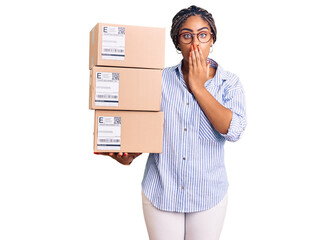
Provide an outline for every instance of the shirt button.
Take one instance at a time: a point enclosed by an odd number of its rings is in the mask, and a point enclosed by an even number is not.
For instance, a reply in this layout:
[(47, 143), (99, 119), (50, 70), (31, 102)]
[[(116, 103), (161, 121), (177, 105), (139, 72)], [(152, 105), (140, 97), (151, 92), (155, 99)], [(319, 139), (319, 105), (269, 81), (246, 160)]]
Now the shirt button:
[(188, 102), (185, 104), (189, 105), (189, 102)]
[(187, 128), (184, 128), (184, 131), (187, 131)]
[(184, 160), (187, 158), (183, 157), (183, 161)]
[(183, 186), (180, 188), (184, 189), (184, 186)]

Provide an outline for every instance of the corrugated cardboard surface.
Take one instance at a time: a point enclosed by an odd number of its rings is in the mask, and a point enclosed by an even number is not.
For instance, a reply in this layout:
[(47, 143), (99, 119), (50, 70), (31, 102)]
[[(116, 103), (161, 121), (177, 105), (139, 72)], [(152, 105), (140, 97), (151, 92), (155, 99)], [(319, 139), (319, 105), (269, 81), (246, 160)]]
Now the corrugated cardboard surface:
[[(99, 23), (90, 31), (90, 57), (89, 70), (94, 66), (114, 66), (142, 68), (164, 69), (165, 47), (165, 28), (159, 28), (135, 26), (131, 26), (115, 24), (107, 24)], [(103, 26), (108, 26), (125, 27), (125, 60), (109, 60), (101, 58), (102, 40), (102, 32)]]
[[(157, 153), (162, 153), (163, 135), (163, 112), (148, 112), (126, 111), (112, 111), (96, 110), (95, 113), (94, 140), (94, 152), (134, 152)], [(98, 117), (105, 116), (121, 117), (121, 145), (120, 150), (110, 151), (112, 150), (97, 150), (97, 135)]]
[[(129, 110), (152, 111), (160, 111), (161, 103), (161, 90), (162, 74), (162, 70), (150, 69), (121, 68), (110, 67), (93, 67), (91, 71), (90, 78), (90, 103), (89, 105), (90, 109), (122, 110)], [(118, 106), (96, 106), (95, 102), (96, 90), (96, 78), (97, 72), (108, 72), (119, 73), (119, 101)]]

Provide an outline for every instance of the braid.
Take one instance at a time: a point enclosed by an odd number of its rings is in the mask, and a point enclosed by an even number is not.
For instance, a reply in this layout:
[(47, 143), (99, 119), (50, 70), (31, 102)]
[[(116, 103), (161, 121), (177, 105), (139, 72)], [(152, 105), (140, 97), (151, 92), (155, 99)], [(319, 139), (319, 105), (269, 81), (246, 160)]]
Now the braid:
[(201, 8), (194, 5), (193, 5), (188, 8), (183, 9), (178, 12), (174, 17), (172, 21), (171, 31), (170, 34), (173, 42), (176, 48), (176, 49), (181, 50), (178, 46), (178, 34), (182, 24), (191, 16), (194, 16), (198, 15), (210, 25), (211, 31), (213, 34), (213, 41), (215, 44), (217, 31), (215, 24), (215, 22), (213, 18), (211, 13), (210, 13), (204, 9)]

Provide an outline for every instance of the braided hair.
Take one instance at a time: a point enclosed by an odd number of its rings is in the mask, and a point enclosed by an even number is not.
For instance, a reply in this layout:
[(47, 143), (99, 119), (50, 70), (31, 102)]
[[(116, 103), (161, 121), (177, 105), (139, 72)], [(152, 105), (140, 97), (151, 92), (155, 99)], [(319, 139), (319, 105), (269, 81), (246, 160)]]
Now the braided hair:
[(172, 24), (170, 34), (173, 42), (177, 50), (181, 50), (178, 45), (178, 34), (182, 24), (191, 16), (195, 16), (198, 15), (210, 25), (211, 31), (213, 34), (213, 43), (215, 43), (216, 39), (217, 30), (216, 29), (215, 22), (213, 18), (211, 13), (210, 13), (204, 9), (201, 8), (194, 5), (193, 5), (189, 7), (181, 10), (175, 15), (172, 21)]

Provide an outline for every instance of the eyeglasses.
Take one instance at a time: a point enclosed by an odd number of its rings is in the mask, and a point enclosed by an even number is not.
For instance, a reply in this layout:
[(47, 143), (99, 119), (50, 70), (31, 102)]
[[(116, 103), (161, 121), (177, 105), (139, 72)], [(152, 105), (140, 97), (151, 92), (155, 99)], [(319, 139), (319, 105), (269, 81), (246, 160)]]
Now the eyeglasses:
[(196, 33), (198, 34), (188, 32), (184, 32), (178, 35), (180, 42), (184, 44), (188, 44), (192, 42), (194, 38), (195, 34), (196, 35), (198, 40), (202, 43), (206, 43), (209, 42), (212, 37), (213, 33), (207, 31), (203, 31), (203, 32)]

